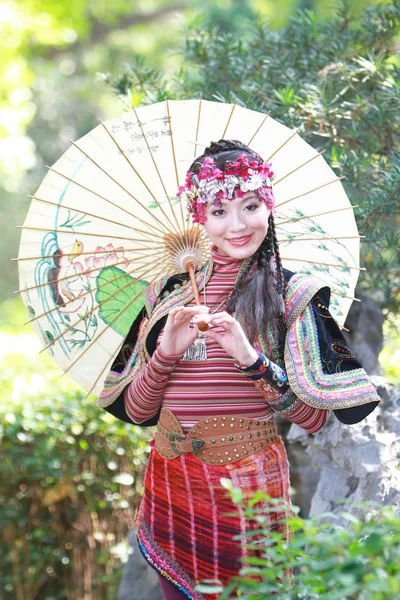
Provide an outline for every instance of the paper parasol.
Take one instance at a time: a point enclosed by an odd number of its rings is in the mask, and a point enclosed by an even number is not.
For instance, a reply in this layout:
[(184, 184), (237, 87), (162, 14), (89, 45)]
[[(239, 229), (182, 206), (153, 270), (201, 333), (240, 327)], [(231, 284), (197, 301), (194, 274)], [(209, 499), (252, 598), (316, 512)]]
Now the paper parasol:
[(292, 271), (309, 273), (325, 281), (332, 290), (331, 311), (341, 326), (352, 302), (359, 271), (359, 236), (352, 208), (340, 181), (321, 155), (292, 130), (267, 115), (234, 105), (200, 100), (164, 101), (140, 108), (104, 122), (73, 144), (49, 170), (32, 201), (22, 229), (19, 256), (20, 293), (27, 307), (31, 322), (47, 350), (64, 370), (89, 393), (100, 394), (107, 373), (133, 321), (143, 306), (143, 290), (149, 283), (182, 270), (171, 256), (171, 249), (178, 255), (180, 246), (176, 240), (194, 239), (200, 266), (210, 257), (210, 244), (201, 226), (192, 223), (176, 194), (190, 165), (211, 141), (222, 139), (239, 139), (271, 163), (275, 176), (273, 189), (276, 202), (276, 226), (283, 266)]

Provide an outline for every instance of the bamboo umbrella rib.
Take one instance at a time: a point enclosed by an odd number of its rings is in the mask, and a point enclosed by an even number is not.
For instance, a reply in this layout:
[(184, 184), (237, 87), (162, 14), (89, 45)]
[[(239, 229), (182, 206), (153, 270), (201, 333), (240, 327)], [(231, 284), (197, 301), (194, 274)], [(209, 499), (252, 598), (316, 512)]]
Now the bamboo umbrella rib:
[(103, 121), (99, 120), (100, 123), (104, 129), (108, 134), (126, 160), (128, 164), (136, 175), (140, 180), (158, 206), (170, 223), (173, 228), (173, 225), (171, 221), (170, 222), (167, 214), (166, 214), (158, 200), (147, 184), (143, 178), (134, 166), (116, 140)]
[(140, 120), (135, 107), (133, 105), (133, 110), (143, 137), (145, 141), (146, 145), (151, 157), (153, 164), (153, 165), (156, 170), (159, 179), (164, 191), (166, 198), (169, 199), (168, 193), (165, 186), (164, 182), (159, 171), (158, 166), (156, 162), (147, 137), (143, 128), (142, 122)]
[[(26, 292), (44, 287), (48, 285), (54, 284), (71, 279), (78, 277), (80, 275), (75, 272), (59, 279), (55, 279), (50, 281), (46, 281), (36, 285), (30, 286), (26, 288), (18, 290), (13, 293), (21, 293)], [(117, 264), (122, 264), (125, 262), (122, 260), (109, 266), (114, 266)], [(95, 269), (88, 269), (87, 273), (88, 272), (99, 270), (97, 268)]]
[(304, 215), (300, 217), (294, 217), (283, 221), (279, 221), (277, 217), (275, 217), (276, 225), (280, 227), (288, 223), (292, 224), (301, 220), (314, 218), (338, 212), (347, 210), (351, 210), (358, 207), (360, 205), (355, 205), (353, 206), (347, 206), (345, 207), (323, 212), (310, 215)]
[(320, 265), (344, 269), (351, 269), (361, 271), (366, 271), (366, 268), (354, 266), (346, 266), (342, 264), (338, 263), (327, 263), (319, 261), (316, 261), (298, 258), (294, 258), (286, 257), (281, 255), (281, 259), (287, 261), (292, 261), (303, 262)]
[(179, 186), (179, 179), (177, 167), (176, 156), (174, 146), (173, 137), (172, 133), (171, 120), (168, 100), (165, 101), (166, 107), (168, 120), (170, 136), (171, 140), (171, 145), (174, 163), (175, 175), (176, 179), (176, 183), (177, 189)]
[(344, 298), (349, 299), (356, 302), (361, 302), (361, 299), (351, 296), (350, 296), (331, 290), (331, 294), (337, 296)]
[[(151, 250), (153, 252), (152, 256), (154, 257), (154, 248), (139, 248), (123, 248), (124, 252), (129, 252), (136, 253), (140, 256), (147, 258), (148, 256), (148, 250)], [(58, 253), (54, 253), (50, 255), (45, 255), (30, 257), (26, 257), (14, 258), (10, 259), (11, 261), (30, 260), (34, 259), (39, 260), (47, 258), (53, 258)], [(82, 256), (80, 255), (104, 254), (104, 249), (100, 251), (95, 251), (79, 252), (73, 254), (74, 257)], [(181, 248), (172, 241), (169, 242), (175, 251), (179, 252), (183, 248)], [(114, 252), (118, 251), (118, 247), (112, 251)], [(142, 254), (142, 250), (147, 252), (147, 254)], [(157, 249), (155, 253), (157, 254)]]
[[(60, 309), (60, 305), (56, 305), (56, 306), (49, 310), (34, 317), (23, 324), (25, 325), (31, 323), (51, 313)], [(95, 287), (82, 294), (78, 297), (63, 303), (63, 308), (71, 303), (84, 297), (96, 291), (100, 287)], [(63, 281), (72, 277), (76, 277), (76, 273), (72, 275), (59, 280), (49, 281), (27, 289), (27, 290), (34, 289), (60, 281)], [(114, 281), (117, 279), (122, 278), (126, 273), (122, 274), (113, 280)], [(122, 263), (114, 263), (109, 266), (114, 266)]]
[[(95, 292), (101, 287), (97, 286), (80, 295), (79, 297), (68, 301), (63, 303), (63, 307), (67, 306), (71, 303), (86, 296)], [(27, 321), (25, 324), (31, 323), (51, 313), (60, 309), (60, 306), (57, 305), (51, 309)], [(135, 269), (131, 270), (133, 271), (126, 272), (116, 277), (107, 283), (113, 283), (117, 281), (127, 275), (131, 276)], [(157, 266), (164, 261), (164, 257), (154, 263), (154, 260), (152, 263), (152, 267)], [(135, 273), (135, 279), (139, 279), (142, 275), (137, 270)], [(147, 267), (148, 264), (142, 266), (139, 268)], [(92, 309), (95, 310), (96, 306)]]
[(341, 330), (343, 330), (347, 332), (351, 332), (349, 331), (351, 330), (343, 326), (339, 326)]
[(290, 242), (311, 241), (330, 240), (353, 239), (361, 239), (367, 237), (363, 235), (356, 235), (354, 236), (335, 236), (313, 237), (300, 237), (293, 239), (295, 238), (286, 238), (278, 240), (279, 245), (280, 244), (286, 242)]
[[(115, 220), (110, 219), (99, 215), (98, 214), (90, 213), (85, 210), (83, 210), (63, 204), (62, 207), (69, 210), (102, 220), (103, 221), (134, 230), (150, 237), (154, 237), (154, 235), (151, 231), (145, 230), (140, 229), (135, 226), (128, 225)], [(59, 206), (58, 203), (43, 199), (36, 196), (32, 196), (28, 195), (31, 199), (54, 206)], [(163, 236), (165, 232), (160, 232)]]
[[(158, 232), (163, 233), (163, 231), (154, 226), (152, 223), (145, 221), (136, 215), (136, 214), (129, 211), (125, 208), (121, 206), (107, 198), (99, 194), (93, 190), (68, 177), (60, 172), (56, 170), (52, 167), (46, 166), (51, 171), (66, 179), (72, 183), (93, 194), (112, 205), (121, 210), (127, 214), (133, 217), (147, 226), (151, 227)], [(170, 232), (172, 231), (163, 223), (156, 216), (143, 206), (141, 202), (137, 200), (138, 204), (148, 212), (152, 217), (154, 221), (155, 221)]]
[[(175, 173), (176, 179), (176, 189), (178, 190), (180, 182), (179, 181), (179, 176), (178, 172), (176, 156), (175, 147), (172, 129), (171, 119), (168, 100), (166, 100), (167, 113), (172, 152), (173, 156)], [(184, 218), (182, 202), (179, 202), (179, 206), (181, 215), (181, 220), (186, 242), (187, 244), (187, 234), (185, 218)], [(170, 202), (170, 207), (177, 221), (176, 216), (168, 196), (169, 204)]]
[[(63, 233), (68, 235), (72, 235), (76, 236), (76, 232), (72, 231), (67, 231), (59, 229), (52, 229), (50, 230), (45, 228), (30, 226), (15, 226), (16, 228), (29, 230), (34, 231), (44, 231), (48, 232), (51, 231), (55, 233)], [(159, 245), (159, 242), (150, 240), (146, 240), (129, 237), (110, 234), (107, 234), (107, 238), (118, 239), (132, 241), (149, 244), (154, 244)], [(92, 236), (99, 237), (99, 232), (87, 232), (81, 231), (78, 233), (82, 236)]]
[[(81, 359), (82, 357), (88, 350), (109, 328), (130, 306), (137, 298), (141, 294), (139, 293), (131, 299), (127, 304), (112, 320), (92, 341), (90, 345), (71, 363), (65, 371), (60, 377), (60, 378), (64, 376), (74, 365), (77, 361)], [(157, 278), (153, 278), (149, 283), (150, 286)]]
[[(73, 257), (77, 258), (84, 255), (93, 255), (109, 253), (118, 252), (118, 248), (114, 248), (113, 251), (107, 251), (103, 248), (102, 250), (97, 251), (91, 250), (73, 253)], [(54, 258), (56, 253), (52, 253), (54, 254), (36, 256), (20, 257), (12, 258), (9, 260), (13, 261), (34, 260), (38, 260), (50, 258)], [(134, 248), (123, 248), (123, 252), (133, 252), (138, 253), (142, 249)], [(140, 256), (146, 257), (148, 255), (139, 253), (139, 257)], [(61, 254), (72, 254), (66, 252)]]
[[(52, 345), (62, 337), (69, 331), (74, 328), (82, 321), (84, 317), (82, 317), (76, 321), (72, 324), (66, 328), (66, 330), (55, 338), (38, 353), (42, 352)], [(118, 293), (124, 290), (124, 289), (132, 284), (131, 280), (122, 287), (118, 289), (112, 294), (103, 302), (102, 301), (102, 306), (115, 296)], [(85, 316), (89, 314), (93, 313), (94, 310), (100, 306), (100, 304), (95, 305)], [(141, 274), (141, 277), (145, 276), (149, 272), (154, 268), (154, 264), (150, 269)], [(142, 289), (135, 297), (135, 299), (142, 293)], [(112, 281), (107, 283), (111, 283), (119, 278), (116, 278)], [(153, 279), (156, 280), (157, 276)]]
[[(107, 368), (110, 361), (110, 358), (106, 363), (105, 367), (100, 371), (100, 373), (96, 379), (94, 383), (91, 387), (85, 398), (86, 399), (88, 398), (96, 386), (98, 382), (101, 378), (107, 371), (108, 370)], [(112, 360), (111, 363), (112, 365)]]
[(288, 203), (301, 197), (304, 196), (308, 195), (314, 192), (327, 186), (342, 180), (345, 176), (341, 176), (334, 179), (330, 181), (320, 185), (312, 189), (297, 195), (296, 196), (283, 201), (284, 202), (276, 203), (276, 208), (283, 206), (283, 205)]
[[(28, 287), (24, 289), (15, 291), (14, 293), (20, 293), (29, 291), (34, 289), (38, 289), (44, 286), (74, 278), (75, 278), (80, 274), (74, 273), (65, 277), (50, 281), (46, 281), (42, 283), (32, 286)], [(145, 255), (141, 255), (146, 257), (146, 261), (140, 265), (140, 262), (135, 260), (135, 265), (139, 270), (142, 266), (146, 266), (154, 260), (154, 254), (150, 258)], [(115, 266), (115, 264), (123, 264), (124, 260), (119, 261), (106, 266)], [(100, 269), (96, 268), (94, 269), (89, 269), (89, 271), (95, 271)], [(131, 263), (132, 261), (128, 261)]]
[(296, 135), (297, 135), (300, 130), (300, 128), (297, 128), (293, 130), (291, 134), (266, 160), (266, 162), (271, 160), (273, 156), (275, 156), (291, 139)]
[[(147, 207), (143, 204), (130, 192), (119, 182), (114, 178), (104, 169), (77, 144), (71, 140), (69, 141), (81, 152), (100, 170), (104, 173), (122, 189), (136, 202), (147, 212), (154, 218), (154, 216)], [(162, 212), (165, 214), (161, 207), (160, 207)], [(167, 219), (169, 218), (165, 215)]]
[(226, 125), (222, 134), (221, 139), (225, 139), (226, 133), (228, 129), (230, 123), (235, 109), (236, 107), (236, 100), (233, 105), (227, 121)]
[(302, 168), (320, 156), (322, 156), (326, 151), (325, 149), (320, 152), (316, 154), (305, 162), (300, 165), (296, 167), (292, 170), (284, 175), (279, 179), (277, 181), (273, 182), (273, 187), (275, 187), (286, 178), (289, 176)]
[[(172, 223), (169, 217), (165, 212), (156, 198), (154, 198), (157, 204), (162, 211), (166, 218), (174, 229), (175, 232), (179, 232), (180, 230), (179, 224), (174, 211), (172, 207), (170, 198), (166, 187), (163, 179), (160, 172), (153, 153), (148, 140), (141, 121), (138, 116), (137, 111), (135, 107), (133, 107), (133, 110), (145, 142), (155, 169), (161, 184), (164, 191), (165, 196), (167, 200), (172, 213), (176, 224), (176, 228)], [(137, 170), (136, 173), (145, 186), (146, 185), (143, 179)]]
[(270, 114), (271, 113), (267, 113), (263, 118), (262, 121), (246, 145), (249, 147), (252, 142), (261, 129), (268, 118), (269, 118)]
[(196, 158), (197, 157), (197, 153), (198, 139), (199, 130), (200, 126), (201, 114), (202, 102), (202, 98), (200, 98), (199, 103), (198, 114), (197, 118), (196, 131), (196, 139), (194, 147), (194, 157), (192, 158)]

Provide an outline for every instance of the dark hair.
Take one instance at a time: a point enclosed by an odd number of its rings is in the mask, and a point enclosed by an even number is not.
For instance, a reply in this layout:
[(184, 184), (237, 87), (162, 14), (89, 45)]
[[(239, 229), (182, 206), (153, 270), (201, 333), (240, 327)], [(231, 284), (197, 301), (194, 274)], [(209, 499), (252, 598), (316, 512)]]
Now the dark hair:
[[(269, 216), (269, 225), (267, 234), (257, 251), (251, 258), (236, 284), (235, 290), (227, 305), (227, 309), (230, 313), (235, 311), (240, 315), (251, 343), (257, 338), (259, 331), (264, 331), (269, 324), (276, 326), (279, 338), (281, 337), (283, 320), (282, 315), (284, 308), (283, 302), (284, 292), (284, 278), (272, 211)], [(237, 140), (221, 140), (213, 142), (205, 150), (192, 164), (188, 171), (198, 174), (201, 169), (203, 161), (207, 156), (213, 158), (215, 165), (223, 171), (227, 162), (233, 162), (245, 152), (249, 160), (256, 160), (260, 163), (264, 161), (259, 155)], [(257, 270), (251, 270), (256, 262)]]

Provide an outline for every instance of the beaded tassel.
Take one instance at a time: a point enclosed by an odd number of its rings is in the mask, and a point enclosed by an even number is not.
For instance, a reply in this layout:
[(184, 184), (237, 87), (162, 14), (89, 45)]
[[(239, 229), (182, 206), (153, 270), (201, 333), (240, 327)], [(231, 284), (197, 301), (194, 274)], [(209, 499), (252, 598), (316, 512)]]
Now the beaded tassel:
[(206, 341), (204, 337), (200, 335), (196, 339), (192, 345), (186, 350), (181, 360), (186, 361), (207, 361)]

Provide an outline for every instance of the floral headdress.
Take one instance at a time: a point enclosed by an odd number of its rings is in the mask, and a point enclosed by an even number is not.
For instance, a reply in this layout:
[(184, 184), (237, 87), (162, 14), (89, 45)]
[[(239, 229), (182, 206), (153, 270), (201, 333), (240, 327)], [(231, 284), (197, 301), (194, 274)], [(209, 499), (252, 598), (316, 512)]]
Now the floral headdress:
[(271, 211), (274, 207), (274, 198), (272, 190), (272, 180), (274, 175), (271, 169), (271, 163), (259, 163), (255, 160), (249, 160), (244, 152), (235, 162), (227, 162), (223, 171), (216, 167), (214, 160), (210, 157), (205, 157), (200, 173), (196, 174), (189, 171), (186, 176), (185, 184), (179, 188), (177, 196), (186, 202), (188, 209), (192, 216), (192, 222), (203, 224), (208, 220), (204, 213), (207, 205), (213, 203), (220, 208), (222, 198), (231, 200), (237, 197), (241, 198), (247, 191), (254, 191), (260, 200), (266, 203)]

